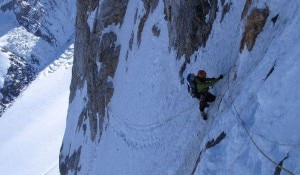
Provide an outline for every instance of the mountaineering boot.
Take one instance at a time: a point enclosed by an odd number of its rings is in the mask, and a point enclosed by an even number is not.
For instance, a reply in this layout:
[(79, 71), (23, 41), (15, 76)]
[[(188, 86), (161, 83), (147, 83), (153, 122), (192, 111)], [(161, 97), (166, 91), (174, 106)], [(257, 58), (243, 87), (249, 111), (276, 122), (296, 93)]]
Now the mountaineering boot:
[(201, 111), (201, 115), (203, 119), (203, 120), (207, 120), (207, 114), (203, 111)]

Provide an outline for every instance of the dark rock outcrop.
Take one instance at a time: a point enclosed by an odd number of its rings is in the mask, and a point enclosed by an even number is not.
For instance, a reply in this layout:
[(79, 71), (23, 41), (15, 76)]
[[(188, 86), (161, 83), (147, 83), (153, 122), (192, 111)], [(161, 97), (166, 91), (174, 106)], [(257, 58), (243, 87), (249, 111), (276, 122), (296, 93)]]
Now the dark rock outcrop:
[[(109, 103), (114, 91), (113, 84), (111, 80), (114, 76), (119, 58), (120, 50), (120, 45), (116, 45), (118, 35), (108, 29), (103, 31), (111, 25), (122, 25), (127, 6), (128, 0), (106, 0), (99, 2), (99, 0), (95, 0), (91, 1), (87, 0), (77, 0), (77, 12), (74, 60), (70, 93), (70, 102), (72, 102), (76, 94), (77, 89), (82, 89), (86, 83), (87, 89), (86, 106), (83, 107), (80, 116), (67, 116), (70, 117), (75, 117), (78, 119), (77, 126), (77, 130), (82, 128), (84, 133), (86, 133), (86, 129), (90, 127), (90, 136), (86, 136), (93, 142), (96, 138), (100, 139), (103, 131), (107, 104)], [(60, 161), (60, 170), (61, 174), (68, 174), (68, 171), (73, 171), (71, 167), (73, 162), (68, 160), (68, 155), (73, 153), (71, 149), (70, 152), (65, 155), (61, 152)], [(92, 19), (94, 19), (92, 23), (88, 23), (88, 19)], [(90, 16), (94, 11), (95, 17)], [(89, 127), (85, 126), (88, 122)]]
[(254, 46), (257, 37), (262, 31), (264, 26), (269, 15), (269, 8), (267, 7), (263, 9), (256, 9), (252, 10), (251, 14), (248, 16), (246, 25), (244, 30), (242, 39), (240, 45), (240, 51), (241, 53), (243, 49), (246, 44), (248, 50), (251, 51)]
[(0, 7), (2, 11), (10, 10), (14, 12), (17, 20), (18, 21), (20, 25), (24, 26), (30, 33), (32, 33), (50, 43), (54, 45), (56, 45), (56, 40), (54, 36), (50, 30), (45, 26), (43, 24), (42, 18), (45, 12), (45, 9), (43, 5), (37, 0), (33, 1), (21, 0), (14, 0)]
[[(71, 85), (71, 90), (70, 101), (73, 100), (76, 90), (82, 88), (85, 80), (87, 81), (87, 85), (88, 97), (85, 118), (89, 120), (91, 125), (91, 138), (93, 141), (98, 133), (101, 136), (105, 114), (105, 110), (106, 106), (109, 102), (113, 92), (113, 87), (112, 82), (109, 81), (109, 78), (114, 76), (119, 56), (121, 46), (114, 44), (117, 39), (117, 35), (112, 32), (104, 33), (102, 29), (114, 24), (122, 24), (128, 1), (124, 0), (122, 1), (103, 1), (100, 6), (95, 6), (91, 7), (89, 1), (81, 1), (77, 3), (78, 12), (77, 15), (76, 27), (75, 52), (73, 70), (73, 75)], [(97, 10), (95, 20), (91, 29), (87, 22), (90, 10)], [(93, 1), (93, 4), (99, 4)]]
[[(63, 175), (69, 174), (68, 173), (68, 171), (70, 171), (75, 174), (76, 174), (80, 171), (80, 167), (79, 162), (80, 161), (81, 149), (82, 147), (80, 146), (78, 150), (74, 151), (70, 156), (68, 155), (63, 159), (65, 160), (64, 162), (60, 162), (60, 173)], [(60, 155), (60, 159), (62, 158)]]
[(197, 0), (183, 1), (177, 0), (175, 4), (173, 1), (165, 1), (165, 11), (166, 19), (169, 23), (170, 46), (175, 48), (178, 53), (178, 57), (185, 55), (187, 59), (201, 46), (205, 46), (207, 40), (211, 31), (213, 23), (216, 17), (217, 7), (217, 0)]
[[(8, 12), (12, 14), (18, 23), (25, 28), (24, 33), (26, 34), (13, 34), (17, 36), (20, 35), (20, 38), (33, 45), (31, 50), (27, 55), (23, 55), (17, 52), (27, 51), (28, 47), (24, 43), (13, 37), (8, 37), (7, 42), (8, 44), (1, 45), (1, 52), (5, 52), (9, 53), (9, 61), (10, 63), (6, 75), (2, 75), (5, 79), (3, 88), (0, 89), (1, 96), (0, 103), (0, 117), (8, 106), (12, 105), (13, 102), (26, 87), (29, 83), (33, 81), (39, 72), (45, 68), (49, 58), (49, 63), (54, 60), (59, 53), (53, 54), (53, 58), (42, 54), (44, 50), (39, 53), (40, 49), (46, 49), (45, 53), (61, 52), (61, 47), (65, 47), (66, 43), (72, 40), (74, 30), (72, 22), (75, 11), (70, 10), (75, 4), (66, 1), (62, 2), (55, 0), (13, 0), (11, 1), (5, 1), (0, 3), (0, 10), (4, 12)], [(32, 34), (38, 37), (39, 42), (32, 44), (29, 38), (23, 39), (28, 35)], [(54, 23), (68, 17), (68, 22), (61, 25)], [(50, 44), (48, 48), (43, 47), (44, 40)], [(24, 45), (24, 48), (14, 48), (18, 45)], [(61, 10), (68, 11), (61, 14)]]
[(177, 0), (175, 1), (177, 2), (164, 0), (165, 4), (165, 18), (168, 22), (168, 26), (170, 42), (170, 47), (174, 47), (177, 52), (177, 57), (185, 56), (185, 61), (179, 73), (181, 76), (185, 69), (186, 64), (190, 63), (190, 56), (203, 45), (204, 48), (211, 32), (218, 8), (217, 5), (218, 0), (191, 0), (187, 1)]
[(220, 143), (226, 136), (226, 134), (227, 133), (223, 132), (215, 139), (210, 140), (212, 141), (207, 142), (206, 147), (206, 149), (212, 148), (213, 147)]
[[(27, 87), (30, 82), (34, 80), (36, 76), (38, 71), (37, 70), (33, 65), (36, 63), (36, 59), (32, 56), (32, 58), (28, 63), (26, 59), (10, 53), (10, 57), (9, 58), (10, 62), (10, 66), (7, 71), (5, 80), (3, 88), (0, 88), (0, 93), (2, 97), (0, 100), (0, 117), (5, 111), (19, 95), (25, 87)], [(6, 52), (8, 51), (2, 50), (2, 52)]]

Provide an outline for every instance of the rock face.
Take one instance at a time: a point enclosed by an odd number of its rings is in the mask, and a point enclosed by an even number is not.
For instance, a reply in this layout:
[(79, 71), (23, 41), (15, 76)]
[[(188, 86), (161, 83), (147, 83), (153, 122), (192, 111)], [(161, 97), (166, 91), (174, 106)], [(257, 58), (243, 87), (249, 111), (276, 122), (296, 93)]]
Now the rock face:
[(256, 38), (260, 32), (262, 32), (264, 26), (269, 15), (269, 11), (268, 7), (264, 9), (253, 9), (250, 15), (248, 16), (247, 21), (243, 35), (240, 45), (240, 51), (241, 53), (244, 48), (244, 45), (246, 45), (248, 50), (251, 51), (255, 43)]
[[(98, 1), (93, 1), (81, 1), (77, 3), (78, 13), (77, 12), (75, 51), (70, 101), (72, 101), (77, 89), (82, 88), (85, 80), (87, 84), (87, 104), (84, 110), (86, 114), (80, 115), (79, 120), (81, 124), (83, 120), (88, 119), (90, 123), (91, 139), (94, 140), (97, 134), (101, 135), (103, 127), (103, 122), (105, 114), (105, 109), (113, 93), (113, 83), (109, 81), (109, 77), (113, 77), (118, 62), (120, 50), (120, 46), (115, 44), (118, 36), (113, 32), (102, 32), (106, 27), (110, 25), (118, 24), (122, 25), (123, 20), (127, 6), (128, 0), (118, 1), (102, 1), (100, 6)], [(188, 63), (192, 53), (200, 47), (205, 45), (211, 30), (217, 11), (217, 0), (195, 0), (193, 1), (176, 1), (176, 3), (171, 3), (171, 1), (164, 1), (165, 5), (165, 15), (169, 25), (170, 47), (174, 47), (178, 52), (178, 58), (184, 54)], [(155, 9), (159, 0), (143, 0), (145, 12), (140, 21), (138, 26), (137, 39), (137, 43), (140, 44), (142, 32), (146, 21), (151, 11)], [(91, 12), (95, 13), (94, 20), (92, 21), (93, 25), (89, 25), (88, 21), (91, 16)], [(159, 35), (157, 30), (154, 25), (153, 32)]]
[(16, 18), (20, 24), (26, 28), (31, 32), (34, 33), (38, 31), (41, 26), (41, 16), (42, 16), (44, 12), (44, 8), (42, 4), (37, 1), (32, 2), (24, 1), (20, 1), (11, 1), (8, 3), (2, 6), (1, 9), (2, 11), (11, 10), (15, 12)]
[(217, 6), (218, 2), (217, 0), (193, 0), (187, 1), (181, 0), (171, 1), (165, 0), (165, 19), (168, 21), (169, 29), (170, 47), (174, 47), (177, 51), (178, 57), (185, 56), (185, 62), (182, 66), (180, 73), (181, 76), (185, 68), (187, 63), (190, 63), (190, 56), (201, 46), (205, 47), (206, 42), (208, 39), (212, 29), (212, 26), (215, 20), (217, 11), (218, 10)]
[[(76, 27), (75, 50), (73, 70), (71, 87), (70, 102), (74, 100), (77, 90), (86, 86), (86, 91), (85, 104), (78, 116), (73, 116), (69, 113), (68, 118), (71, 117), (78, 118), (77, 128), (83, 130), (84, 134), (87, 132), (91, 134), (86, 137), (95, 142), (96, 137), (101, 138), (102, 133), (104, 126), (104, 121), (106, 116), (106, 108), (113, 94), (114, 89), (111, 80), (115, 73), (120, 53), (120, 45), (116, 45), (117, 35), (113, 31), (105, 32), (104, 29), (111, 25), (122, 25), (127, 6), (128, 0), (105, 0), (100, 2), (96, 0), (92, 1), (77, 1), (77, 16)], [(80, 169), (78, 164), (74, 165), (77, 161), (68, 158), (71, 157), (75, 157), (80, 160), (80, 151), (75, 151), (74, 153), (70, 152), (73, 156), (70, 156), (61, 154), (60, 159), (60, 168), (61, 174), (67, 174), (68, 170), (77, 173)], [(89, 25), (88, 23), (88, 19), (92, 19)], [(89, 127), (89, 131), (85, 130)], [(64, 145), (61, 149), (65, 149)]]
[[(119, 58), (121, 46), (116, 44), (118, 35), (107, 28), (112, 25), (122, 25), (127, 7), (128, 0), (106, 0), (102, 1), (94, 0), (77, 1), (77, 16), (76, 27), (75, 50), (71, 88), (70, 101), (70, 107), (68, 117), (77, 120), (77, 127), (72, 129), (67, 127), (66, 133), (72, 132), (78, 136), (80, 132), (91, 142), (100, 141), (104, 127), (104, 121), (108, 119), (106, 110), (114, 91), (113, 84), (110, 80), (114, 77)], [(165, 19), (169, 24), (170, 47), (175, 48), (178, 53), (178, 58), (184, 55), (186, 60), (185, 64), (189, 62), (189, 58), (200, 46), (204, 46), (210, 33), (217, 9), (217, 0), (195, 0), (186, 2), (181, 0), (174, 2), (164, 0), (165, 12)], [(60, 158), (60, 168), (61, 174), (67, 174), (70, 172), (77, 174), (80, 170), (80, 155), (83, 150), (81, 145), (63, 142)], [(140, 16), (137, 33), (132, 33), (129, 43), (130, 51), (135, 35), (138, 46), (142, 41), (142, 33), (146, 22), (150, 14), (158, 5), (159, 0), (143, 0), (144, 8), (144, 15)], [(78, 91), (85, 91), (81, 100), (84, 104), (79, 111), (73, 113), (72, 104), (73, 101), (78, 101)], [(159, 36), (160, 32), (156, 25), (152, 29), (154, 36)], [(64, 135), (65, 139), (71, 136)]]
[[(113, 85), (109, 78), (114, 76), (120, 52), (120, 46), (115, 44), (118, 36), (113, 32), (102, 32), (108, 25), (121, 24), (124, 16), (127, 5), (127, 0), (123, 1), (103, 1), (100, 6), (94, 1), (95, 6), (89, 6), (89, 3), (78, 3), (77, 26), (75, 45), (75, 52), (73, 73), (71, 89), (70, 101), (72, 101), (76, 91), (78, 88), (83, 87), (83, 84), (86, 80), (87, 86), (87, 97), (86, 114), (84, 114), (83, 118), (88, 118), (91, 125), (91, 139), (94, 140), (97, 133), (101, 135), (103, 127), (103, 121), (105, 114), (105, 108), (109, 101), (113, 93)], [(88, 14), (91, 10), (96, 11), (95, 21), (93, 21), (93, 28), (89, 27), (87, 22)]]
[[(3, 88), (0, 89), (1, 98), (0, 101), (0, 117), (6, 109), (15, 99), (15, 98), (19, 96), (21, 92), (29, 83), (35, 79), (37, 73), (37, 69), (29, 62), (29, 63), (25, 61), (21, 58), (11, 53), (9, 59), (11, 63), (9, 68), (6, 74), (6, 79), (5, 79)], [(2, 52), (6, 52), (8, 51), (2, 50)]]
[[(46, 1), (42, 0), (15, 0), (7, 2), (9, 3), (0, 4), (1, 11), (13, 11), (19, 24), (23, 26), (31, 33), (32, 33), (53, 45), (58, 46), (63, 43), (60, 42), (61, 33), (66, 32), (69, 26), (60, 25), (56, 25), (57, 21), (62, 20), (67, 17), (64, 15), (68, 14), (72, 18), (72, 12), (69, 8), (72, 3), (67, 2), (62, 2), (55, 0)], [(52, 29), (57, 28), (54, 30)]]
[[(77, 0), (77, 10), (75, 42), (75, 49), (72, 79), (71, 86), (70, 103), (66, 131), (60, 155), (60, 170), (61, 174), (78, 174), (81, 170), (81, 154), (86, 153), (85, 157), (89, 154), (93, 157), (93, 150), (101, 141), (101, 137), (105, 127), (105, 121), (109, 120), (107, 109), (108, 104), (114, 94), (114, 86), (112, 80), (114, 77), (118, 64), (122, 46), (118, 44), (118, 33), (111, 29), (120, 29), (124, 20), (129, 0)], [(168, 26), (169, 44), (169, 48), (175, 50), (177, 54), (177, 59), (183, 58), (184, 60), (180, 70), (178, 70), (179, 76), (184, 72), (186, 65), (190, 63), (190, 57), (199, 49), (206, 46), (206, 43), (211, 33), (218, 11), (218, 4), (222, 6), (222, 21), (226, 13), (228, 13), (232, 4), (223, 0), (219, 4), (217, 0), (191, 0), (187, 1), (183, 0), (143, 0), (138, 8), (142, 8), (142, 15), (138, 15), (139, 9), (135, 9), (134, 25), (137, 25), (137, 30), (130, 33), (128, 48), (125, 60), (128, 60), (128, 50), (133, 51), (133, 42), (138, 48), (143, 41), (143, 33), (145, 25), (150, 15), (157, 7), (159, 3), (163, 3), (164, 7), (164, 18)], [(160, 36), (160, 29), (157, 25), (153, 25), (151, 29), (154, 37)]]
[(170, 46), (175, 48), (178, 52), (178, 56), (184, 55), (187, 59), (201, 46), (205, 46), (207, 40), (211, 31), (213, 23), (216, 17), (217, 7), (217, 0), (195, 0), (185, 1), (181, 0), (173, 1), (169, 1), (165, 0), (165, 11), (166, 19), (169, 23)]

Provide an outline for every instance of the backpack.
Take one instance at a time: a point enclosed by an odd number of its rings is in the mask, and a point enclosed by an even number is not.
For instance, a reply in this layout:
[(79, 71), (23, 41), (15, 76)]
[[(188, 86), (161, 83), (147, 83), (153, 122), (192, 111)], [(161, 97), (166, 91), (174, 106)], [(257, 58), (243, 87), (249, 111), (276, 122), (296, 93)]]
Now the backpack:
[(187, 79), (188, 91), (194, 99), (195, 97), (196, 99), (196, 92), (197, 94), (196, 88), (196, 84), (195, 79), (194, 81), (195, 75), (193, 74), (188, 74)]

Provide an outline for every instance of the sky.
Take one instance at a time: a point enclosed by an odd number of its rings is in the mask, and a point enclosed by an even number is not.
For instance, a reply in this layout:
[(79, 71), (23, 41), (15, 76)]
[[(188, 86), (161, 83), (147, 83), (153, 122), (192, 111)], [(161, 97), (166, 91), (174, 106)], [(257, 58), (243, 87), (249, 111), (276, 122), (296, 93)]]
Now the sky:
[[(216, 101), (212, 103), (207, 111), (208, 121), (201, 120), (198, 108), (198, 101), (188, 94), (186, 84), (180, 84), (179, 70), (184, 59), (176, 60), (176, 53), (168, 48), (168, 31), (163, 12), (163, 5), (160, 0), (157, 8), (150, 14), (143, 31), (141, 44), (138, 48), (136, 38), (133, 47), (125, 60), (132, 31), (136, 33), (139, 27), (133, 20), (137, 9), (140, 16), (144, 13), (141, 2), (130, 0), (122, 27), (110, 25), (107, 31), (112, 30), (118, 34), (118, 42), (121, 46), (120, 60), (115, 76), (112, 80), (115, 88), (114, 95), (108, 107), (109, 120), (104, 121), (106, 127), (100, 140), (92, 144), (83, 131), (76, 131), (77, 117), (84, 104), (82, 100), (86, 94), (86, 87), (78, 90), (68, 112), (68, 100), (73, 50), (72, 45), (51, 64), (42, 71), (34, 82), (27, 87), (22, 94), (0, 119), (0, 166), (1, 174), (58, 174), (58, 159), (61, 143), (72, 143), (71, 150), (82, 146), (80, 163), (81, 167), (80, 174), (182, 174), (209, 175), (256, 174), (260, 175), (274, 174), (276, 167), (274, 163), (278, 163), (288, 156), (282, 165), (287, 169), (281, 171), (281, 175), (290, 174), (300, 174), (300, 139), (299, 128), (300, 84), (298, 80), (300, 62), (299, 57), (300, 35), (298, 31), (300, 24), (299, 3), (289, 4), (279, 0), (266, 1), (270, 9), (270, 17), (280, 14), (276, 25), (268, 20), (252, 51), (244, 50), (239, 54), (239, 43), (242, 32), (240, 17), (244, 2), (234, 1), (231, 10), (225, 17), (222, 23), (216, 22), (205, 48), (200, 49), (194, 54), (184, 73), (184, 77), (189, 73), (195, 73), (200, 69), (205, 69), (209, 78), (224, 74), (224, 78), (217, 83), (210, 91), (217, 96)], [(223, 131), (227, 136), (213, 148), (205, 149), (207, 142), (217, 138)], [(151, 28), (155, 23), (161, 30), (159, 37), (153, 36)], [(0, 46), (6, 43), (8, 36), (0, 30)], [(264, 7), (264, 1), (253, 3), (258, 7)], [(1, 67), (5, 71), (5, 61), (0, 61)], [(218, 13), (217, 22), (221, 17), (221, 13)], [(19, 28), (14, 30), (23, 31)], [(5, 56), (0, 55), (2, 60)]]

